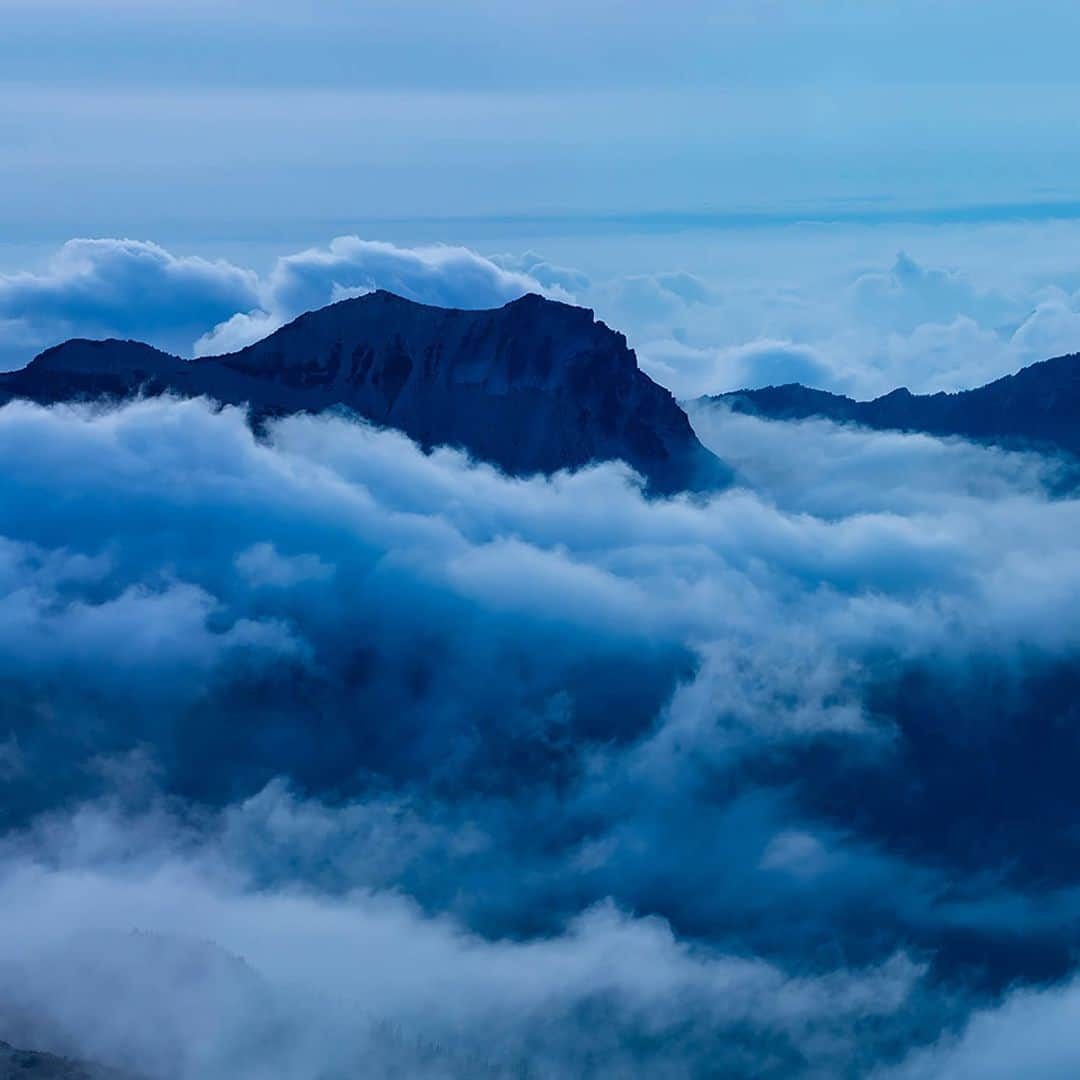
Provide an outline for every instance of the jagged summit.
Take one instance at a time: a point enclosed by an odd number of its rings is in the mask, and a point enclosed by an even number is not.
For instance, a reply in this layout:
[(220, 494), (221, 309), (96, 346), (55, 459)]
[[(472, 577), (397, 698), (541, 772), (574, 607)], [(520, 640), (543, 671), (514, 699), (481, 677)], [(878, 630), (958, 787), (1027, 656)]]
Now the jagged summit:
[(423, 446), (455, 445), (516, 475), (578, 467), (597, 460), (623, 459), (641, 473), (655, 492), (712, 487), (726, 480), (726, 470), (698, 441), (687, 418), (670, 393), (641, 372), (624, 336), (596, 320), (592, 311), (531, 294), (494, 309), (476, 311), (430, 307), (381, 290), (304, 314), (257, 343), (232, 353), (186, 361), (137, 342), (73, 340), (42, 353), (21, 371), (0, 375), (0, 398), (25, 397), (45, 403), (104, 395), (123, 397), (137, 392), (208, 396), (225, 403), (248, 405), (261, 416), (345, 406), (372, 422), (400, 429)]

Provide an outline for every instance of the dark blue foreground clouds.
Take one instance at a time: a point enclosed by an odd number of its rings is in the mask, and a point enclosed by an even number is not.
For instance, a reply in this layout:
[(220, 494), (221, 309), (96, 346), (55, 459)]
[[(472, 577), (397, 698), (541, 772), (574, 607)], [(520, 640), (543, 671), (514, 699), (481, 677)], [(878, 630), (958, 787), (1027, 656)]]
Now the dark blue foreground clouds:
[(703, 412), (692, 417), (703, 440), (738, 470), (738, 486), (709, 498), (646, 499), (629, 470), (610, 464), (548, 479), (513, 480), (448, 450), (426, 456), (401, 436), (336, 418), (290, 417), (255, 437), (239, 411), (162, 398), (112, 408), (9, 405), (0, 410), (0, 782), (1, 1037), (169, 1077), (502, 1076), (1016, 1076), (1074, 1072), (1080, 1047), (1069, 1025), (1079, 895), (1075, 795), (1080, 501), (1059, 497), (1053, 460), (936, 440)]

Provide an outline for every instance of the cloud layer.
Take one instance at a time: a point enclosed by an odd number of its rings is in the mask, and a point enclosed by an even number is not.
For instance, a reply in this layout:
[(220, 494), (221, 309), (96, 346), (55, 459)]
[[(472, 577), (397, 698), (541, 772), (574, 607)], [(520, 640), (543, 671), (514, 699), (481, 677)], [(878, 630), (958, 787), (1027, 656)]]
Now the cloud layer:
[[(1010, 985), (1044, 986), (1070, 972), (1076, 912), (1072, 713), (1080, 621), (1070, 598), (1080, 584), (1080, 502), (1058, 495), (1060, 466), (1052, 460), (953, 442), (698, 412), (700, 436), (737, 469), (739, 484), (715, 497), (647, 500), (619, 464), (521, 482), (445, 449), (427, 456), (400, 435), (333, 418), (289, 417), (255, 438), (240, 411), (164, 398), (107, 409), (11, 404), (0, 410), (0, 692), (3, 696), (0, 906), (4, 968), (26, 973), (0, 985), (0, 1036), (179, 1077), (261, 1076), (270, 1051), (284, 1076), (316, 1077), (375, 1059), (406, 1075), (695, 1075), (721, 1061), (730, 1075), (862, 1075), (983, 1038), (969, 1012), (997, 1008)], [(97, 1001), (129, 1003), (103, 1017)]]

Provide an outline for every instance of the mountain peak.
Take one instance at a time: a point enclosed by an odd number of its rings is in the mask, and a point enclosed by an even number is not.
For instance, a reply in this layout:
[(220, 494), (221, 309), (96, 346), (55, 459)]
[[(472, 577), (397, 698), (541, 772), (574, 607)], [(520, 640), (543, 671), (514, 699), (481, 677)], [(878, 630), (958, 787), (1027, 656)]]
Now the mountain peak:
[(44, 402), (105, 395), (121, 398), (137, 392), (208, 396), (224, 403), (248, 405), (257, 417), (343, 406), (374, 423), (400, 429), (425, 448), (454, 445), (515, 475), (546, 473), (622, 458), (644, 476), (655, 492), (714, 487), (728, 479), (726, 470), (698, 441), (687, 418), (670, 393), (643, 374), (624, 336), (596, 320), (592, 311), (530, 293), (495, 309), (473, 310), (433, 307), (380, 290), (305, 314), (256, 343), (229, 354), (184, 361), (137, 342), (70, 342), (42, 354), (24, 370), (0, 376), (0, 398), (21, 396)]

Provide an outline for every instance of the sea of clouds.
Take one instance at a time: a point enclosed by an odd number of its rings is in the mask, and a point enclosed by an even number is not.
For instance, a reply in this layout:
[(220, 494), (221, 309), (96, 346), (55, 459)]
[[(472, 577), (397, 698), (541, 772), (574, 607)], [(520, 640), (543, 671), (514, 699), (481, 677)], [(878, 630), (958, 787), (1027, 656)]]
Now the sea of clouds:
[[(548, 478), (512, 479), (449, 448), (425, 454), (402, 435), (336, 416), (284, 418), (254, 434), (242, 411), (201, 400), (149, 399), (116, 406), (6, 404), (0, 423), (0, 1039), (124, 1066), (154, 1078), (583, 1076), (970, 1077), (1073, 1074), (1080, 1066), (1075, 1014), (1079, 844), (1075, 810), (1080, 637), (1080, 509), (1067, 463), (960, 442), (807, 423), (778, 425), (698, 404), (690, 413), (701, 439), (736, 470), (736, 484), (712, 495), (648, 499), (633, 472), (614, 462)], [(279, 262), (265, 277), (130, 242), (72, 242), (48, 272), (0, 281), (0, 313), (27, 343), (73, 332), (144, 335), (161, 344), (239, 341), (248, 319), (273, 325), (312, 305), (377, 286), (440, 303), (487, 306), (534, 287), (575, 299), (592, 284), (530, 256), (492, 261), (461, 248), (415, 251), (345, 239)], [(675, 274), (665, 287), (693, 305), (697, 283)], [(133, 280), (144, 300), (136, 326), (128, 311)]]
[(763, 422), (710, 409), (693, 415), (702, 439), (737, 468), (738, 485), (708, 498), (647, 499), (630, 471), (613, 463), (547, 479), (510, 479), (449, 449), (427, 456), (401, 435), (339, 418), (289, 417), (256, 438), (239, 410), (158, 398), (113, 408), (11, 404), (0, 410), (0, 692), (3, 696), (0, 1037), (174, 1077), (697, 1075), (983, 1075), (1002, 1023), (1075, 1066), (1080, 1050), (1066, 1028), (1077, 915), (1075, 789), (1080, 501), (1058, 495), (1061, 466), (1047, 459), (921, 437)]

